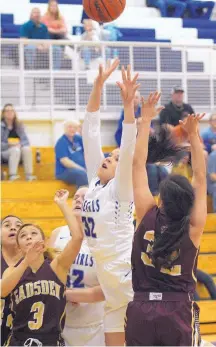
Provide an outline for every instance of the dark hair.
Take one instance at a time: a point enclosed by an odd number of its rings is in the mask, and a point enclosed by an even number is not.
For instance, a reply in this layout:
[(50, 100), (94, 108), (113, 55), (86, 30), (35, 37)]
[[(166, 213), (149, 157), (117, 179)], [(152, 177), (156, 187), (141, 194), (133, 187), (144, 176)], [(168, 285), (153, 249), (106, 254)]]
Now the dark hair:
[(23, 221), (18, 217), (14, 215), (9, 215), (5, 216), (5, 217), (1, 219), (1, 225), (2, 225), (5, 219), (12, 217), (13, 218), (17, 218), (23, 225)]
[(152, 250), (149, 255), (152, 260), (153, 265), (157, 268), (164, 268), (171, 269), (173, 263), (179, 256), (179, 249), (184, 235), (189, 232), (190, 215), (194, 202), (194, 190), (188, 179), (180, 175), (170, 175), (160, 183), (159, 190), (162, 203), (161, 212), (165, 213), (166, 223), (164, 231), (156, 232), (155, 239)]
[(185, 150), (180, 146), (176, 143), (171, 131), (170, 130), (166, 125), (162, 125), (164, 126), (161, 126), (158, 132), (154, 134), (149, 137), (147, 163), (167, 162), (174, 163), (172, 162), (177, 162), (185, 156)]

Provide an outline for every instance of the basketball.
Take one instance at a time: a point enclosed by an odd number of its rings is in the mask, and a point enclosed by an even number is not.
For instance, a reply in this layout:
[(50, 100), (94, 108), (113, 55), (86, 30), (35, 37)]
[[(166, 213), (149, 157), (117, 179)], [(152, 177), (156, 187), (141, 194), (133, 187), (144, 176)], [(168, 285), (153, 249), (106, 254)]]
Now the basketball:
[(86, 13), (91, 19), (96, 21), (105, 23), (106, 22), (110, 22), (116, 19), (120, 16), (124, 9), (126, 4), (126, 0), (83, 0), (83, 6)]

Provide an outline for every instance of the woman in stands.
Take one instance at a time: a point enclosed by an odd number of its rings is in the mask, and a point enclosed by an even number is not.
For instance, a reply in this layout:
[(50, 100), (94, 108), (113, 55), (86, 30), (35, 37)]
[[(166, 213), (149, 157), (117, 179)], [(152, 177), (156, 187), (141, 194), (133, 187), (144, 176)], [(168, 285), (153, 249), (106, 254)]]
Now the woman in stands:
[[(67, 283), (66, 297), (67, 301), (65, 327), (63, 332), (63, 336), (67, 345), (70, 346), (105, 346), (105, 341), (103, 320), (104, 312), (104, 296), (99, 284), (97, 277), (95, 261), (90, 252), (86, 239), (84, 239), (79, 253), (69, 272)], [(53, 231), (49, 242), (49, 246), (52, 253), (57, 254), (63, 250), (71, 238), (70, 230), (67, 225), (58, 228)], [(77, 190), (74, 196), (73, 209), (77, 214), (81, 215), (82, 207), (85, 195), (88, 188), (86, 187), (82, 187)], [(82, 223), (81, 216), (79, 222)]]
[(58, 2), (54, 0), (50, 0), (48, 4), (48, 8), (46, 14), (42, 17), (41, 22), (47, 26), (50, 38), (55, 40), (58, 39), (63, 39), (66, 37), (67, 31), (66, 25), (63, 17), (60, 12), (58, 5)]
[[(7, 268), (11, 266), (17, 266), (22, 258), (22, 254), (20, 249), (18, 248), (16, 240), (16, 235), (19, 229), (23, 223), (17, 216), (9, 215), (1, 220), (1, 279), (2, 275)], [(10, 297), (8, 296), (1, 300), (1, 346), (3, 346), (8, 337), (11, 329), (13, 317), (12, 318), (12, 313), (10, 309)]]
[(2, 296), (5, 297), (10, 293), (12, 308), (15, 314), (12, 330), (11, 334), (8, 339), (7, 345), (14, 346), (36, 345), (41, 346), (59, 346), (64, 344), (61, 334), (64, 325), (65, 309), (66, 302), (65, 293), (65, 288), (68, 272), (80, 249), (83, 237), (83, 231), (67, 204), (68, 192), (64, 190), (59, 190), (55, 196), (55, 200), (62, 212), (63, 212), (73, 236), (63, 251), (51, 262), (44, 258), (45, 243), (44, 238), (44, 234), (38, 226), (31, 224), (24, 224), (19, 230), (17, 234), (17, 242), (24, 256), (23, 260), (16, 268), (10, 267), (4, 272), (1, 287)]
[(160, 184), (160, 202), (158, 208), (149, 189), (147, 175), (145, 167), (148, 155), (148, 140), (151, 120), (158, 114), (155, 108), (158, 98), (158, 93), (150, 96), (147, 102), (142, 102), (142, 122), (138, 136), (133, 163), (133, 187), (137, 220), (137, 228), (134, 238), (132, 254), (132, 274), (133, 288), (135, 293), (133, 301), (127, 306), (126, 343), (129, 347), (133, 345), (148, 346), (187, 346), (200, 344), (199, 325), (199, 312), (198, 307), (193, 301), (196, 282), (196, 275), (197, 260), (201, 238), (207, 215), (206, 196), (206, 168), (202, 145), (199, 137), (198, 124), (203, 115), (189, 115), (181, 124), (188, 134), (191, 148), (193, 176), (192, 186), (185, 177), (177, 175), (171, 175)]
[(1, 159), (3, 163), (7, 161), (9, 168), (9, 180), (12, 181), (16, 180), (20, 177), (17, 174), (18, 166), (21, 158), (22, 159), (24, 167), (26, 178), (29, 182), (35, 179), (35, 176), (33, 176), (33, 169), (32, 154), (29, 141), (22, 123), (18, 120), (16, 112), (12, 104), (6, 104), (3, 109), (1, 115)]

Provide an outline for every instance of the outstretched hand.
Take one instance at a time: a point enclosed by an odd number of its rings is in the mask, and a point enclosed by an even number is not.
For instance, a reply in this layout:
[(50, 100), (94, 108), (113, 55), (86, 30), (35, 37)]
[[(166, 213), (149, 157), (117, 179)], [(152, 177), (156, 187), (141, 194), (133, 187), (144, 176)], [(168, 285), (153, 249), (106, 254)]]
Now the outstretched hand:
[(66, 202), (68, 199), (69, 195), (69, 191), (68, 191), (64, 189), (61, 189), (57, 191), (54, 197), (54, 201), (58, 204), (56, 205), (60, 205), (66, 203)]
[(161, 96), (161, 93), (155, 92), (150, 94), (146, 102), (142, 96), (141, 101), (141, 112), (142, 120), (150, 121), (158, 115), (164, 107), (163, 106), (156, 108), (156, 104), (157, 104)]
[(118, 87), (119, 87), (121, 91), (121, 95), (124, 105), (129, 104), (132, 102), (133, 102), (135, 95), (136, 92), (140, 86), (140, 84), (137, 84), (138, 74), (137, 72), (133, 78), (132, 80), (131, 77), (131, 69), (130, 65), (127, 66), (127, 72), (123, 66), (121, 70), (122, 74), (122, 82), (118, 82), (116, 83)]
[(198, 133), (199, 127), (199, 122), (205, 115), (205, 113), (201, 113), (203, 114), (190, 114), (182, 121), (181, 119), (179, 122), (182, 127), (188, 134), (189, 135)]
[(41, 253), (42, 255), (45, 250), (45, 245), (44, 241), (38, 241), (34, 243), (29, 247), (25, 256), (25, 259), (29, 267), (34, 261), (36, 261), (37, 260)]
[(99, 65), (99, 72), (97, 77), (95, 81), (98, 84), (102, 87), (104, 83), (109, 77), (116, 69), (118, 66), (120, 61), (117, 57), (112, 63), (112, 65), (110, 60), (108, 61), (105, 68), (104, 68), (102, 64)]

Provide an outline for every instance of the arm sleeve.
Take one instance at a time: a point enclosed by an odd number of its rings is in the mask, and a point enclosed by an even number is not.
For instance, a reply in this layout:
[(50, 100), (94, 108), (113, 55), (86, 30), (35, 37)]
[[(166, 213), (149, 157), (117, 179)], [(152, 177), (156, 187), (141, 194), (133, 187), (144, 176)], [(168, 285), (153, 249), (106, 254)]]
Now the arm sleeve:
[(100, 111), (92, 112), (86, 112), (82, 130), (82, 137), (84, 149), (85, 160), (87, 171), (87, 173), (89, 184), (91, 180), (97, 176), (97, 172), (99, 168), (104, 157), (102, 150), (101, 142), (100, 127)]
[(118, 122), (118, 126), (115, 134), (115, 139), (118, 146), (119, 147), (120, 147), (122, 135), (122, 125), (124, 118), (124, 111), (122, 111), (121, 116)]
[(26, 25), (27, 24), (23, 24), (20, 29), (20, 37), (28, 38), (28, 31)]
[(59, 159), (66, 157), (68, 158), (68, 154), (67, 147), (62, 139), (59, 141), (58, 141), (55, 147), (55, 150), (56, 158)]
[(133, 200), (132, 171), (133, 157), (135, 148), (136, 140), (136, 135), (137, 131), (136, 127), (136, 123), (131, 124), (127, 124), (123, 123), (122, 141), (121, 142), (119, 159), (114, 180), (114, 193), (119, 201), (129, 201)]

